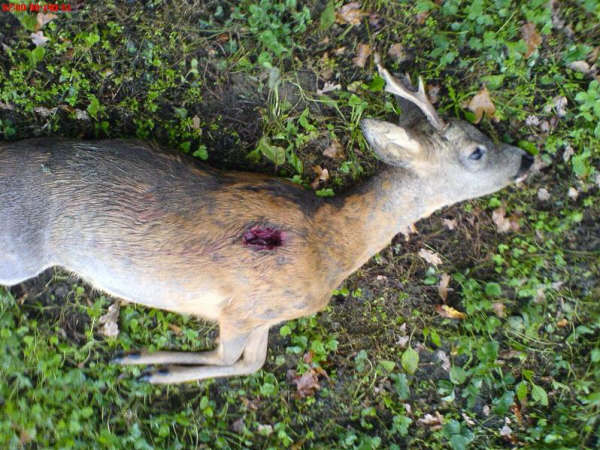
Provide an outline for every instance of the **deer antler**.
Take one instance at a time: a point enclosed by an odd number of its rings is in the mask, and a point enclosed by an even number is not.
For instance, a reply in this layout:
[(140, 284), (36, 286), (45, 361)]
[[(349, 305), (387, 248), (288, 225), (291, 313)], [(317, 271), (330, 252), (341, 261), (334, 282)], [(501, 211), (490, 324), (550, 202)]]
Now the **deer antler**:
[(400, 80), (395, 79), (381, 64), (379, 54), (375, 52), (374, 59), (380, 75), (386, 81), (385, 91), (401, 97), (415, 104), (426, 116), (429, 121), (437, 130), (441, 130), (446, 127), (446, 123), (440, 118), (435, 109), (427, 97), (424, 86), (423, 80), (419, 76), (419, 84), (418, 91), (414, 92), (405, 87)]

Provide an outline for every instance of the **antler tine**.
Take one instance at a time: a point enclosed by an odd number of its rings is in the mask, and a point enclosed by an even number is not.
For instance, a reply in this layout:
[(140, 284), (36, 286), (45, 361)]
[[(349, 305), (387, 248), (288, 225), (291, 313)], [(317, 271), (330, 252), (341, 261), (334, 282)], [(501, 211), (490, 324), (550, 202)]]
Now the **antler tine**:
[(401, 97), (415, 104), (426, 116), (429, 121), (438, 131), (446, 128), (446, 124), (438, 115), (434, 107), (429, 100), (426, 94), (423, 79), (419, 76), (419, 86), (417, 92), (412, 91), (407, 88), (398, 80), (389, 73), (380, 63), (380, 57), (377, 52), (374, 56), (374, 60), (377, 66), (380, 76), (386, 81), (385, 91)]

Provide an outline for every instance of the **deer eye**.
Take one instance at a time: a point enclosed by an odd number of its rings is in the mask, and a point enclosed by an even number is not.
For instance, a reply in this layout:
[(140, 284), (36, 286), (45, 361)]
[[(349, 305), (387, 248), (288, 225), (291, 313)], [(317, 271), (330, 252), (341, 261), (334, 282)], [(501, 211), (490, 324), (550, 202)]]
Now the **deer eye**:
[(469, 159), (474, 160), (479, 160), (482, 158), (486, 151), (486, 148), (481, 146), (477, 146), (475, 150), (469, 155)]

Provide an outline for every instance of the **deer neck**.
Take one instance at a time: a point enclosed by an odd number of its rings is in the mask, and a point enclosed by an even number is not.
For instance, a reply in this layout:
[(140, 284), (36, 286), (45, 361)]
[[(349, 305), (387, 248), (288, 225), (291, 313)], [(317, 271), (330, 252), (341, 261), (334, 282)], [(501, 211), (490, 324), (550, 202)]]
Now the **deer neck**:
[(406, 230), (419, 219), (427, 216), (445, 204), (442, 198), (434, 193), (426, 181), (405, 169), (388, 168), (363, 185), (358, 187), (324, 206), (319, 212), (321, 216), (316, 218), (320, 235), (326, 237), (322, 242), (323, 247), (319, 251), (328, 267), (335, 267), (332, 276), (340, 282), (350, 274), (356, 270), (375, 254), (387, 246), (395, 235)]

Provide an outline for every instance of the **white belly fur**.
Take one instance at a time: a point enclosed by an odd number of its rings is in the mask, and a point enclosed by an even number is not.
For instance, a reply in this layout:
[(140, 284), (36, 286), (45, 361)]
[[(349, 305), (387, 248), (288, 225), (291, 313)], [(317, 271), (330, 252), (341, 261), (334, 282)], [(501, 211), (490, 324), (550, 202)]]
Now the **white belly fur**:
[(155, 280), (148, 282), (144, 280), (132, 280), (95, 271), (93, 275), (76, 273), (87, 281), (94, 287), (112, 296), (145, 306), (198, 316), (209, 320), (218, 321), (222, 309), (228, 302), (227, 297), (217, 291), (211, 286), (201, 290), (199, 294), (172, 288), (173, 283), (171, 281), (168, 287)]

